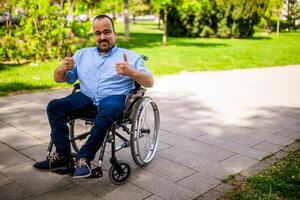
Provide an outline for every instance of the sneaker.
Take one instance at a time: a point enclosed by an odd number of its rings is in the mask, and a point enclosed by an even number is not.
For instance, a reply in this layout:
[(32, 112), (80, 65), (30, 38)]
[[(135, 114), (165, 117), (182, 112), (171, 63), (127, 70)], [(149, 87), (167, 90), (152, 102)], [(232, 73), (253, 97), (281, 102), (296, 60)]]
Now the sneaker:
[(80, 159), (76, 161), (75, 166), (75, 171), (73, 177), (74, 178), (85, 178), (90, 176), (91, 175), (91, 171), (90, 164), (85, 158), (80, 158)]
[(47, 158), (47, 160), (35, 163), (33, 166), (36, 169), (40, 171), (50, 171), (61, 170), (65, 170), (69, 169), (72, 163), (70, 157), (64, 156), (59, 155), (57, 152), (55, 152)]

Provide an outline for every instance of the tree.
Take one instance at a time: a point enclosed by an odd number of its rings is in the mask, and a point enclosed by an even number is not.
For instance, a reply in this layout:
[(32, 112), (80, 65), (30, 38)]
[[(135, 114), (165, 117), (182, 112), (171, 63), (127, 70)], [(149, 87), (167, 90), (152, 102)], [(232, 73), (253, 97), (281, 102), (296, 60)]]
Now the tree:
[(289, 31), (292, 29), (290, 28), (296, 29), (296, 21), (300, 19), (300, 2), (299, 2), (296, 0), (285, 0), (285, 14), (283, 15), (287, 20), (287, 26)]
[(266, 11), (264, 17), (266, 21), (265, 28), (266, 32), (268, 32), (268, 33), (272, 31), (271, 28), (271, 20), (274, 19), (277, 21), (276, 31), (277, 35), (279, 34), (280, 16), (281, 18), (282, 9), (284, 4), (284, 0), (269, 0), (269, 3)]
[(14, 8), (19, 7), (23, 8), (27, 13), (27, 15), (23, 17), (19, 25), (14, 27), (11, 34), (6, 35), (1, 42), (0, 57), (1, 59), (14, 60), (19, 60), (20, 58), (44, 60), (50, 58), (59, 57), (64, 54), (66, 47), (67, 49), (66, 40), (66, 31), (64, 28), (66, 20), (65, 18), (67, 11), (66, 7), (61, 8), (56, 2), (37, 0), (33, 1), (29, 0), (13, 0), (9, 2)]
[(248, 37), (252, 37), (254, 30), (254, 26), (258, 24), (265, 11), (268, 4), (269, 3), (264, 0), (196, 0), (192, 1), (188, 0), (177, 0), (175, 5), (173, 4), (169, 13), (168, 22), (168, 34), (173, 36), (202, 37), (218, 36), (219, 37), (237, 37), (241, 38)]
[(151, 13), (153, 13), (159, 17), (158, 24), (158, 29), (160, 29), (161, 21), (161, 16), (162, 18), (161, 13), (162, 15), (161, 8), (161, 0), (150, 0), (150, 7)]
[(105, 0), (101, 1), (96, 4), (98, 10), (98, 7), (102, 13), (108, 13), (112, 15), (114, 20), (116, 19), (116, 16), (117, 14), (122, 12), (124, 8), (124, 0), (112, 0), (114, 1), (109, 0)]
[(161, 0), (161, 5), (160, 3), (161, 10), (163, 14), (163, 33), (162, 42), (163, 46), (166, 46), (167, 44), (168, 26), (168, 17), (169, 11), (174, 4), (178, 0)]
[(150, 0), (130, 0), (130, 5), (129, 3), (131, 13), (133, 18), (133, 23), (136, 23), (135, 18), (137, 16), (142, 15), (146, 15), (150, 13), (151, 6), (150, 5)]
[(124, 0), (124, 35), (127, 40), (129, 37), (129, 11), (128, 9), (129, 5), (128, 0)]
[[(90, 21), (83, 22), (74, 20), (67, 24), (67, 16), (72, 17), (84, 13), (89, 13), (90, 17), (98, 8), (99, 3), (92, 0), (34, 0), (6, 0), (1, 2), (1, 6), (5, 6), (2, 10), (14, 12), (19, 8), (23, 9), (26, 15), (22, 17), (20, 24), (14, 26), (9, 22), (6, 27), (0, 27), (0, 60), (17, 60), (21, 59), (34, 60), (41, 60), (57, 58), (63, 58), (67, 49), (72, 48), (75, 50), (88, 42), (90, 27), (91, 29)], [(124, 0), (114, 0), (119, 2)], [(106, 0), (107, 3), (111, 1)], [(75, 43), (78, 45), (73, 45)]]

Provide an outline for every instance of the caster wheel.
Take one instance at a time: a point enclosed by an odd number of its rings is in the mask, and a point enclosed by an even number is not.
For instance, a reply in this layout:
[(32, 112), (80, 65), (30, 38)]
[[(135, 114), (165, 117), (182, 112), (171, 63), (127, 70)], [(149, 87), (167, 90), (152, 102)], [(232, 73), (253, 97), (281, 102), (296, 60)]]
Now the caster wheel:
[(115, 165), (112, 165), (109, 170), (109, 178), (111, 182), (117, 185), (119, 185), (123, 184), (127, 182), (130, 176), (131, 170), (129, 164), (123, 161), (119, 161), (119, 164), (122, 170), (120, 171), (117, 170)]

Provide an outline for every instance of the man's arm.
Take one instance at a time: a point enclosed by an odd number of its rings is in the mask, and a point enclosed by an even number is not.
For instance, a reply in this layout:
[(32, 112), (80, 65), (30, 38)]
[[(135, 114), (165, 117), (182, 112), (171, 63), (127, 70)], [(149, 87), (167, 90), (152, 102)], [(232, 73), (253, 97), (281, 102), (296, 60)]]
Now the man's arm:
[(68, 79), (66, 75), (67, 71), (69, 71), (73, 69), (75, 64), (74, 60), (71, 56), (71, 54), (68, 50), (67, 56), (63, 61), (56, 69), (54, 73), (54, 80), (59, 83), (65, 82), (69, 80)]
[(116, 63), (116, 70), (119, 75), (124, 75), (129, 76), (135, 81), (139, 84), (145, 87), (152, 87), (154, 83), (154, 80), (152, 75), (141, 71), (139, 71), (131, 67), (128, 62), (126, 54), (124, 54), (124, 61)]
[(66, 82), (67, 80), (66, 74), (67, 70), (61, 65), (58, 67), (57, 67), (54, 73), (54, 80), (58, 83)]
[(150, 74), (133, 69), (132, 70), (132, 71), (129, 76), (135, 81), (139, 84), (145, 87), (152, 87), (154, 84), (154, 80), (152, 75)]

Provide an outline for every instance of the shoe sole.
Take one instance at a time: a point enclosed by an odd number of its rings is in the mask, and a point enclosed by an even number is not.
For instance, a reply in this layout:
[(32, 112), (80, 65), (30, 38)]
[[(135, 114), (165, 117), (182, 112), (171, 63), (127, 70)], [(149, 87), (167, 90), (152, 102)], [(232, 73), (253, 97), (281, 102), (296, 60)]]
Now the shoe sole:
[(73, 176), (73, 178), (77, 179), (81, 178), (85, 178), (90, 177), (92, 173), (90, 172), (89, 174), (85, 175), (77, 176)]
[(32, 168), (37, 171), (44, 172), (52, 172), (60, 170), (66, 170), (69, 168), (67, 167), (63, 167), (51, 168), (51, 170), (49, 169), (40, 169), (33, 166)]

